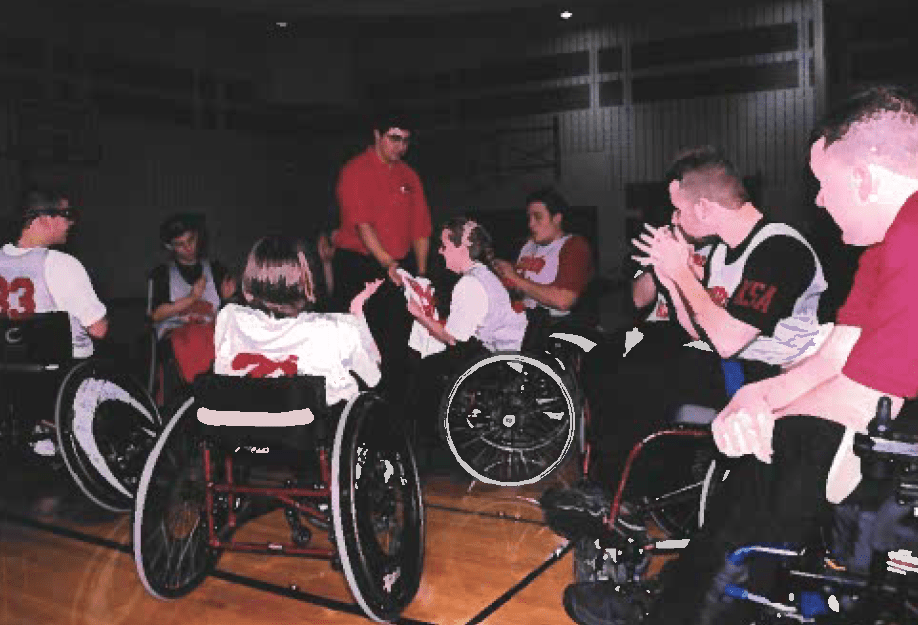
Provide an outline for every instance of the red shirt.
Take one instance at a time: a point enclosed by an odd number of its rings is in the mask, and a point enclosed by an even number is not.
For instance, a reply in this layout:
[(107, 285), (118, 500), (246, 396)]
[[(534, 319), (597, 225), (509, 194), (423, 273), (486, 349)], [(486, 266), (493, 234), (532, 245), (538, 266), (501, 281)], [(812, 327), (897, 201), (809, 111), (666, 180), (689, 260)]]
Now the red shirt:
[(366, 255), (370, 254), (357, 235), (356, 226), (361, 223), (368, 223), (373, 227), (381, 244), (388, 254), (397, 260), (405, 258), (412, 248), (412, 242), (417, 239), (430, 237), (432, 228), (429, 210), (420, 179), (413, 169), (401, 161), (390, 164), (383, 163), (376, 152), (374, 146), (370, 146), (366, 151), (352, 159), (342, 168), (337, 185), (337, 195), (341, 217), (341, 228), (336, 238), (337, 246)]
[(918, 192), (905, 202), (882, 241), (868, 248), (861, 257), (853, 286), (843, 306), (837, 314), (837, 324), (861, 327), (862, 332), (846, 362), (843, 373), (852, 380), (881, 392), (902, 397), (915, 397), (918, 393), (918, 255), (914, 252), (918, 242)]

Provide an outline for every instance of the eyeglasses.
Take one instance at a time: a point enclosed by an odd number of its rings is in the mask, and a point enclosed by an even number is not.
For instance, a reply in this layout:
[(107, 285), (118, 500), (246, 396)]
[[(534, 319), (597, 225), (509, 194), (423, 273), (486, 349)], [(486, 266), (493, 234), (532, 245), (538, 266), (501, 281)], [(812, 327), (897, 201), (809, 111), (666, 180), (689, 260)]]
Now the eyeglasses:
[(387, 133), (385, 136), (387, 139), (395, 143), (399, 143), (405, 145), (409, 145), (411, 140), (410, 136), (391, 133)]

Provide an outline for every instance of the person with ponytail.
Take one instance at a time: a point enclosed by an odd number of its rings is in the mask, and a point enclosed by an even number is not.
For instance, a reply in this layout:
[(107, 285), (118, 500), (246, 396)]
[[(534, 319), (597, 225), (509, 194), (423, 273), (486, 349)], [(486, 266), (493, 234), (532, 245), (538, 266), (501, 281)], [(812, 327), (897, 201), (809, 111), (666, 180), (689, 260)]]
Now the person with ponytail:
[(509, 294), (492, 268), (494, 261), (494, 251), (491, 237), (481, 225), (464, 217), (457, 217), (445, 222), (439, 232), (439, 252), (443, 256), (447, 269), (462, 276), (453, 289), (449, 316), (443, 325), (427, 316), (415, 302), (408, 302), (408, 311), (437, 339), (449, 346), (474, 340), (489, 352), (502, 351), (519, 351), (527, 325), (526, 316), (512, 308)]
[(303, 244), (289, 237), (273, 235), (258, 240), (249, 253), (242, 279), (243, 304), (227, 304), (217, 316), (215, 337), (216, 353), (214, 372), (219, 375), (270, 377), (301, 375), (325, 376), (328, 406), (356, 397), (359, 389), (354, 373), (369, 387), (376, 386), (380, 379), (379, 352), (363, 316), (363, 305), (382, 283), (382, 279), (371, 282), (352, 300), (349, 313), (316, 313), (319, 304), (313, 274)]
[[(443, 324), (429, 316), (413, 301), (408, 302), (407, 309), (432, 336), (448, 346), (445, 351), (424, 358), (416, 380), (416, 392), (408, 395), (406, 415), (434, 415), (444, 388), (444, 382), (459, 373), (472, 361), (493, 352), (520, 351), (528, 320), (524, 313), (513, 309), (508, 291), (491, 268), (494, 260), (494, 251), (491, 237), (481, 225), (465, 217), (456, 217), (445, 222), (438, 230), (439, 253), (443, 256), (447, 269), (461, 275), (452, 292), (449, 315)], [(429, 427), (436, 419), (424, 420)]]

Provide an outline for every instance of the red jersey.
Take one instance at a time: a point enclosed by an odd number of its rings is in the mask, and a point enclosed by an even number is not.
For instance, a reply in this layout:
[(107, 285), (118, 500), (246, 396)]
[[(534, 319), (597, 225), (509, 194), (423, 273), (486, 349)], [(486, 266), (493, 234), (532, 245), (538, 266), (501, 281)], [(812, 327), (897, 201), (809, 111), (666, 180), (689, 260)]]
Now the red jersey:
[(342, 168), (337, 185), (337, 195), (341, 217), (341, 227), (336, 238), (337, 246), (366, 255), (370, 254), (357, 235), (356, 225), (366, 222), (373, 227), (381, 244), (388, 254), (395, 259), (403, 259), (411, 250), (413, 240), (430, 237), (432, 228), (429, 209), (419, 177), (411, 167), (401, 161), (390, 164), (384, 163), (375, 151), (375, 146), (371, 146), (364, 152), (352, 159)]
[(861, 328), (862, 332), (846, 362), (843, 373), (852, 380), (881, 392), (901, 397), (915, 397), (918, 393), (918, 257), (914, 251), (918, 241), (918, 192), (905, 202), (882, 241), (868, 248), (861, 257), (852, 288), (844, 304), (837, 314), (837, 323)]

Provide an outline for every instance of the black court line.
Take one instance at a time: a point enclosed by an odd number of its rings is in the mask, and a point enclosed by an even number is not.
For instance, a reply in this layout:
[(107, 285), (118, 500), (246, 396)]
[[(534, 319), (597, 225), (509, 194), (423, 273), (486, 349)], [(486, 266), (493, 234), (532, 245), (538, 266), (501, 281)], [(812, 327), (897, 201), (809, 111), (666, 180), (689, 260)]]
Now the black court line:
[(447, 506), (439, 504), (433, 504), (425, 503), (426, 508), (484, 517), (500, 520), (542, 526), (547, 526), (544, 522), (530, 519), (520, 518), (497, 512), (487, 512), (475, 511), (462, 508)]
[[(365, 617), (364, 612), (356, 605), (285, 587), (218, 569), (212, 572), (209, 576), (234, 584), (260, 591), (297, 600), (305, 603)], [(36, 520), (30, 517), (0, 510), (0, 520), (6, 520), (24, 526), (81, 542), (111, 549), (130, 555), (133, 551), (130, 546), (74, 530)], [(428, 622), (402, 617), (396, 623), (403, 625), (436, 625)]]
[(500, 608), (547, 570), (561, 559), (574, 548), (576, 542), (572, 541), (565, 546), (555, 551), (540, 565), (515, 585), (489, 605), (478, 614), (465, 624), (467, 625), (477, 625)]

